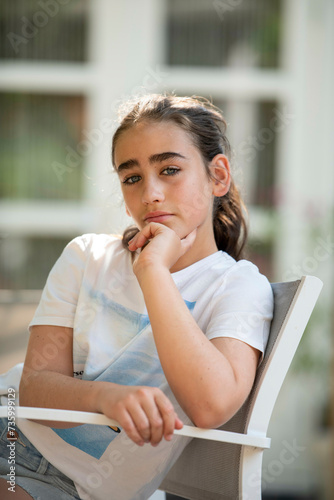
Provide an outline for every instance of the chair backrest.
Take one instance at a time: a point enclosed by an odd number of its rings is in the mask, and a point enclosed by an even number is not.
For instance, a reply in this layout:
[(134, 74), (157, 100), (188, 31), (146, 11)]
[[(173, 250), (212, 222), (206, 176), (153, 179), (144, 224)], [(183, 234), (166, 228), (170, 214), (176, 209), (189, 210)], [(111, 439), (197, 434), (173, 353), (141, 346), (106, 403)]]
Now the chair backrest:
[[(269, 338), (264, 358), (259, 366), (251, 393), (241, 408), (221, 429), (238, 433), (249, 433), (266, 434), (273, 408), (284, 379), (322, 287), (322, 283), (318, 278), (307, 276), (297, 281), (272, 284), (274, 299), (274, 315), (270, 330)], [(240, 475), (242, 455), (242, 445), (207, 441), (200, 439), (193, 439), (187, 446), (162, 483), (159, 489), (194, 500), (234, 500), (240, 497)]]

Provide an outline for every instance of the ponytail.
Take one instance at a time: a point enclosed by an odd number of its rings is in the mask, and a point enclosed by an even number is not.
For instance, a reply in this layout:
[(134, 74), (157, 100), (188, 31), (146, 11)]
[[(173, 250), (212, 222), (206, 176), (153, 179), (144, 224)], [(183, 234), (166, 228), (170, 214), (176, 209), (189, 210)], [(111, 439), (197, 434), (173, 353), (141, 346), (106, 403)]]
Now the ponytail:
[(243, 258), (243, 252), (246, 244), (248, 232), (247, 225), (244, 214), (246, 210), (238, 191), (232, 179), (228, 193), (222, 197), (215, 197), (213, 209), (213, 224), (215, 241), (218, 249), (226, 252), (236, 260)]
[(139, 230), (136, 225), (132, 225), (124, 230), (122, 240), (122, 246), (128, 250), (128, 244), (131, 239), (139, 232)]

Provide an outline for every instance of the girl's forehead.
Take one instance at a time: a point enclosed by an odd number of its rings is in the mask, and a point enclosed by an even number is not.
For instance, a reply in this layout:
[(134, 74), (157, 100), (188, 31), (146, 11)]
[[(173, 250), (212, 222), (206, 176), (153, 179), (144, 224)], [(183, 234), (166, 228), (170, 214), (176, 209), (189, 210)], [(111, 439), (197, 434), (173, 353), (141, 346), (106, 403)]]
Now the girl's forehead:
[(179, 125), (170, 121), (141, 121), (122, 132), (115, 145), (115, 156), (126, 154), (129, 151), (139, 151), (160, 149), (168, 151), (172, 148), (175, 149), (189, 150), (195, 147), (191, 135)]
[(128, 137), (135, 135), (148, 135), (155, 134), (158, 138), (160, 133), (162, 138), (166, 137), (169, 138), (176, 138), (179, 136), (189, 135), (181, 126), (176, 123), (169, 120), (161, 121), (145, 120), (141, 120), (141, 121), (131, 126), (125, 133), (128, 133)]

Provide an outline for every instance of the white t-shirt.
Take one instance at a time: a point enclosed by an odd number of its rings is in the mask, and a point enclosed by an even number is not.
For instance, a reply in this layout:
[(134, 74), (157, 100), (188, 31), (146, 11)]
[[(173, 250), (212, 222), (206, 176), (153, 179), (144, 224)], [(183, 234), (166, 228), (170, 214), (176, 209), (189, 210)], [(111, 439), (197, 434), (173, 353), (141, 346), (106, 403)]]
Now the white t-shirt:
[[(109, 235), (87, 234), (70, 241), (51, 271), (31, 325), (55, 325), (73, 328), (73, 350), (74, 376), (87, 380), (102, 380), (127, 385), (143, 385), (159, 387), (172, 401), (178, 414), (184, 423), (190, 423), (171, 392), (161, 367), (142, 293), (132, 269), (131, 253), (124, 249), (119, 238)], [(82, 499), (104, 500), (108, 498), (120, 500), (145, 500), (155, 491), (188, 442), (188, 437), (174, 436), (171, 442), (162, 441), (156, 448), (150, 445), (136, 446), (123, 432), (117, 433), (107, 426), (83, 425), (68, 429), (54, 429), (23, 419), (18, 419), (18, 425), (38, 450), (55, 466), (73, 480)], [(194, 319), (208, 338), (229, 337), (238, 339), (263, 352), (267, 342), (273, 307), (272, 291), (269, 282), (252, 263), (244, 260), (237, 262), (221, 250), (171, 275)], [(50, 346), (46, 345), (42, 355), (36, 353), (34, 361), (39, 368), (63, 346), (60, 340), (56, 346), (50, 336)], [(10, 373), (5, 378), (7, 386), (2, 394), (7, 390)]]

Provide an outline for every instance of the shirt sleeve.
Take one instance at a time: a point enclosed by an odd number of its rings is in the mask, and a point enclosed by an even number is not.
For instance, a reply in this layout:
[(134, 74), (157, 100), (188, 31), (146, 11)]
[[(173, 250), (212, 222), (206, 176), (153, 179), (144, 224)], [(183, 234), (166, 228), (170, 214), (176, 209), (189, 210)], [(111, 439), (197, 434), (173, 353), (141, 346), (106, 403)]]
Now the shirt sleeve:
[(42, 293), (41, 299), (29, 327), (36, 325), (53, 325), (73, 328), (76, 309), (77, 304), (85, 267), (86, 255), (86, 240), (84, 236), (80, 236), (71, 241), (65, 248), (50, 272), (45, 286)]
[(212, 312), (206, 333), (207, 336), (210, 340), (214, 338), (223, 337), (235, 338), (244, 342), (264, 353), (268, 338), (270, 326), (273, 315), (273, 293), (270, 284), (265, 276), (259, 273), (258, 269), (255, 265), (247, 263), (244, 266), (241, 260), (234, 266), (230, 270), (225, 277), (224, 281), (213, 297)]

